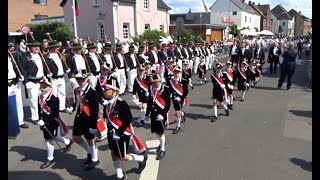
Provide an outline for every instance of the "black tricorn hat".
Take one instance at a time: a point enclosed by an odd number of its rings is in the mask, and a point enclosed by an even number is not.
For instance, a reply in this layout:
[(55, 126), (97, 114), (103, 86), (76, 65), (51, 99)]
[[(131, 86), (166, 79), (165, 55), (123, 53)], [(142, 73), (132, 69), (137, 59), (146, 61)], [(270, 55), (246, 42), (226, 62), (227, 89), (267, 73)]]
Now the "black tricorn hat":
[(26, 46), (40, 46), (40, 43), (35, 40), (30, 40), (27, 44), (26, 42)]

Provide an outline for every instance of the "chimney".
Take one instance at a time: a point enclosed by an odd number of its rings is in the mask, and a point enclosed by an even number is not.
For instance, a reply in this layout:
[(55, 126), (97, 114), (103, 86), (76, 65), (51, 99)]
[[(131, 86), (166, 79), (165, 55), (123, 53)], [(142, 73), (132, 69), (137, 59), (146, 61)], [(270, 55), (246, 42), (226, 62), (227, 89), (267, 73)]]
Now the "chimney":
[(301, 14), (301, 11), (298, 12)]
[(251, 5), (251, 1), (249, 1), (249, 5)]
[(189, 12), (187, 13), (191, 13), (191, 8), (189, 8)]
[(252, 5), (255, 5), (254, 1), (253, 3), (252, 1)]

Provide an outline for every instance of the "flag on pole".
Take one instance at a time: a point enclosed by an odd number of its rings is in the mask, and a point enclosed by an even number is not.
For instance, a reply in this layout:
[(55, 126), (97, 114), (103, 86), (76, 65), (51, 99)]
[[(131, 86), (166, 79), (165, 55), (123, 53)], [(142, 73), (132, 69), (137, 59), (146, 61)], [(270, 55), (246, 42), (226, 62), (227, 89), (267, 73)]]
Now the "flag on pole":
[(75, 2), (75, 8), (76, 16), (79, 16), (80, 10), (79, 4), (79, 0), (74, 0)]
[(201, 0), (201, 11), (206, 11), (204, 12), (208, 13), (208, 9), (206, 5), (205, 4), (204, 0)]

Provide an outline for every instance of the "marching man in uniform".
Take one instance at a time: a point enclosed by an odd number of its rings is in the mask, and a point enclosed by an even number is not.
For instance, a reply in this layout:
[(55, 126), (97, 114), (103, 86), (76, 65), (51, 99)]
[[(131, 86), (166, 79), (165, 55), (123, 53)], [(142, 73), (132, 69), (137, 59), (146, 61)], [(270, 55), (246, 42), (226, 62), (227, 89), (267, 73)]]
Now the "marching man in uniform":
[(39, 53), (41, 53), (39, 48), (41, 44), (33, 40), (31, 40), (31, 42), (26, 44), (28, 47), (30, 51), (24, 54), (22, 58), (22, 63), (23, 71), (24, 69), (26, 75), (24, 81), (24, 83), (28, 92), (28, 97), (30, 101), (31, 118), (32, 122), (36, 125), (39, 119), (38, 108), (38, 96), (40, 93), (40, 81), (44, 75), (47, 75), (47, 77), (51, 78), (53, 74), (49, 74), (48, 69), (44, 66), (45, 60), (40, 57)]
[(102, 61), (101, 57), (96, 53), (97, 49), (97, 46), (92, 43), (90, 43), (87, 45), (88, 53), (86, 54), (86, 58), (90, 67), (90, 69), (92, 74), (93, 75), (89, 77), (90, 79), (89, 83), (92, 88), (95, 89), (97, 84), (97, 79), (99, 78), (100, 74), (100, 70), (103, 62)]
[(200, 84), (202, 85), (202, 81), (204, 81), (206, 84), (206, 76), (205, 78), (206, 72), (206, 65), (203, 57), (202, 59), (201, 57), (200, 62), (198, 66), (198, 71), (200, 80)]
[(134, 47), (132, 44), (129, 48), (129, 52), (124, 55), (126, 61), (129, 69), (128, 74), (127, 84), (128, 88), (128, 92), (131, 93), (133, 92), (134, 81), (137, 75), (137, 67), (139, 66), (139, 62), (136, 55), (134, 51)]
[(141, 102), (142, 103), (140, 108), (141, 114), (141, 118), (139, 126), (144, 126), (145, 122), (145, 117), (147, 106), (148, 99), (149, 93), (149, 84), (147, 81), (145, 73), (145, 69), (143, 65), (140, 65), (138, 69), (138, 76), (136, 76), (133, 87), (133, 99), (136, 99), (136, 93), (138, 93), (139, 102)]
[[(29, 128), (29, 126), (28, 125), (24, 123), (24, 115), (22, 97), (22, 90), (21, 92), (22, 83), (24, 80), (24, 76), (22, 73), (21, 69), (22, 69), (19, 62), (15, 60), (13, 56), (11, 56), (14, 45), (13, 43), (8, 43), (8, 96), (16, 95), (16, 100), (15, 98), (17, 112), (20, 128)], [(15, 65), (16, 62), (16, 67)]]
[(59, 99), (53, 94), (52, 89), (52, 85), (45, 76), (44, 76), (40, 82), (41, 95), (39, 97), (39, 114), (40, 120), (37, 122), (43, 132), (47, 150), (47, 161), (39, 167), (42, 169), (45, 169), (54, 163), (54, 147), (53, 140), (57, 142), (58, 141), (64, 143), (66, 146), (63, 152), (68, 152), (70, 149), (73, 142), (72, 140), (63, 137), (68, 131), (66, 124), (61, 119), (59, 115)]
[(70, 69), (64, 65), (61, 58), (58, 54), (59, 49), (60, 45), (56, 42), (52, 41), (54, 42), (49, 42), (48, 46), (49, 50), (49, 53), (45, 56), (46, 58), (47, 63), (49, 67), (52, 72), (52, 76), (51, 80), (52, 86), (52, 91), (55, 96), (59, 98), (59, 102), (60, 102), (59, 106), (59, 110), (62, 111), (66, 111), (66, 112), (70, 109), (66, 109), (66, 88), (64, 76), (64, 72), (69, 73)]
[(189, 66), (189, 61), (191, 62), (192, 60), (185, 60), (184, 63), (184, 67), (182, 73), (182, 78), (187, 80), (192, 90), (194, 88), (193, 86), (191, 76), (192, 78), (192, 71), (190, 67)]
[[(108, 119), (108, 140), (109, 148), (111, 151), (111, 155), (118, 179), (125, 179), (121, 165), (124, 161), (137, 161), (139, 165), (138, 170), (140, 174), (146, 166), (146, 162), (148, 157), (145, 150), (146, 150), (143, 144), (139, 138), (135, 135), (133, 127), (131, 123), (133, 118), (129, 107), (126, 101), (119, 97), (119, 85), (115, 79), (111, 79), (106, 81), (106, 83), (102, 85), (103, 91), (104, 96), (108, 102), (104, 107), (104, 117)], [(130, 139), (132, 140), (136, 153), (143, 153), (143, 155), (136, 154), (127, 152), (128, 146), (129, 148)]]
[(170, 105), (170, 92), (169, 88), (162, 84), (162, 79), (159, 74), (154, 74), (151, 78), (152, 85), (151, 86), (150, 85), (148, 102), (146, 116), (147, 118), (151, 112), (151, 133), (155, 133), (158, 135), (160, 142), (158, 149), (156, 160), (161, 160), (165, 155), (165, 137), (164, 130), (165, 132), (165, 127), (164, 125), (168, 117), (167, 116), (168, 111), (169, 113)]
[(178, 66), (176, 66), (173, 71), (174, 73), (174, 78), (169, 80), (171, 81), (168, 83), (170, 84), (170, 88), (172, 100), (173, 105), (176, 112), (177, 124), (176, 128), (174, 129), (173, 134), (177, 134), (180, 131), (181, 127), (181, 119), (183, 116), (183, 123), (185, 123), (184, 111), (183, 113), (182, 111), (182, 107), (183, 107), (185, 103), (184, 102), (188, 93), (188, 81), (185, 79), (181, 78), (182, 74), (181, 73), (182, 69)]
[(99, 110), (99, 106), (98, 97), (96, 91), (89, 85), (88, 81), (89, 73), (81, 72), (75, 75), (76, 80), (79, 85), (74, 91), (76, 101), (73, 107), (77, 109), (74, 121), (73, 130), (73, 141), (78, 144), (87, 151), (87, 159), (85, 163), (85, 170), (90, 170), (100, 163), (98, 157), (98, 149), (95, 143), (94, 139), (94, 135), (97, 131), (97, 123)]
[(221, 63), (217, 63), (216, 66), (216, 72), (211, 75), (211, 77), (213, 85), (212, 95), (213, 99), (213, 105), (214, 115), (211, 119), (211, 122), (215, 122), (217, 119), (217, 108), (218, 102), (222, 105), (225, 110), (226, 114), (226, 116), (229, 116), (229, 110), (223, 101), (224, 101), (224, 96), (226, 96), (226, 86), (223, 81), (223, 75), (221, 71), (222, 67), (222, 65)]
[(117, 44), (116, 47), (116, 53), (114, 54), (114, 58), (117, 68), (116, 66), (115, 75), (116, 77), (120, 86), (120, 90), (119, 94), (121, 95), (125, 92), (126, 86), (126, 79), (127, 79), (126, 75), (126, 71), (129, 71), (126, 61), (122, 53), (122, 48), (120, 44)]

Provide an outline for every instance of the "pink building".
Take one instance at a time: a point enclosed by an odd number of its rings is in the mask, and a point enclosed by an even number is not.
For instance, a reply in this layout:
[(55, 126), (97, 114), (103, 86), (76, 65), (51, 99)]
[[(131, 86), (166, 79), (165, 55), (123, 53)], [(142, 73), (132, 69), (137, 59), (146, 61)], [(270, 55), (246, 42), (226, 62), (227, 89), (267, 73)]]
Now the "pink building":
[[(103, 39), (105, 35), (108, 36), (111, 41), (115, 42), (115, 38), (117, 38), (121, 41), (128, 40), (130, 41), (132, 37), (145, 32), (145, 30), (151, 30), (156, 29), (164, 31), (165, 33), (169, 33), (169, 12), (170, 8), (161, 0), (87, 0), (79, 1), (80, 13), (77, 19), (77, 29), (79, 38), (89, 36), (93, 39)], [(64, 7), (64, 22), (73, 29), (73, 20), (72, 1), (69, 0), (67, 4)]]

